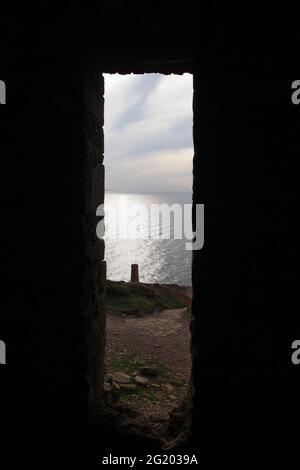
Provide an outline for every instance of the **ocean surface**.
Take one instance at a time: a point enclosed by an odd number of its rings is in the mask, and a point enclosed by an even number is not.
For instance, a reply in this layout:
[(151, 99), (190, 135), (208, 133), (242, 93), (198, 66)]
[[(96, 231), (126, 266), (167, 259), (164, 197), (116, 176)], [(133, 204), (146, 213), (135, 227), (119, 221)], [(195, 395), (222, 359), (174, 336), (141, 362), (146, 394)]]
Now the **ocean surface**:
[[(121, 193), (113, 191), (105, 191), (105, 258), (107, 265), (107, 279), (130, 281), (131, 263), (139, 263), (140, 282), (149, 283), (175, 283), (181, 285), (191, 286), (191, 266), (192, 252), (186, 249), (185, 243), (191, 240), (191, 222), (190, 205), (192, 201), (192, 193), (135, 194)], [(155, 204), (166, 204), (178, 204), (176, 207), (177, 213), (181, 213), (181, 217), (155, 217), (151, 211)]]

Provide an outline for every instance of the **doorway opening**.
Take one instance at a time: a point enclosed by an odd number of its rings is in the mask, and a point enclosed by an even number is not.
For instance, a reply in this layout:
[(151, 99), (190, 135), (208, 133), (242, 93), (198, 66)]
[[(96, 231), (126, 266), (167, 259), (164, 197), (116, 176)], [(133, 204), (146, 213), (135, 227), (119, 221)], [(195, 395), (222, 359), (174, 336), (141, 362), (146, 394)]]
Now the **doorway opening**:
[(192, 293), (191, 272), (191, 251), (186, 248), (187, 239), (192, 240), (192, 165), (193, 153), (192, 130), (192, 74), (164, 75), (156, 73), (130, 75), (104, 74), (105, 94), (104, 118), (105, 166), (106, 170), (105, 187), (105, 258), (107, 269), (106, 294), (106, 335), (104, 393), (106, 404), (131, 419), (127, 422), (133, 432), (141, 432), (160, 440), (165, 444), (187, 435), (190, 398), (191, 356), (190, 351), (190, 328)]

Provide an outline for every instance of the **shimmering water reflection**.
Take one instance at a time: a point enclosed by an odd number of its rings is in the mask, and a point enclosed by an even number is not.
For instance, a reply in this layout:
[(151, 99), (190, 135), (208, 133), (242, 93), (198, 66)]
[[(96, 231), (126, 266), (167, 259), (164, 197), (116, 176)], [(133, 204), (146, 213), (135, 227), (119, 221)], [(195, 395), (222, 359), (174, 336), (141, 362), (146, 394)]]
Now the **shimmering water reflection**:
[[(129, 207), (133, 204), (142, 204), (149, 210), (135, 222), (133, 215), (129, 222), (131, 226), (135, 224), (137, 229), (141, 236), (136, 239), (116, 239), (113, 234), (122, 232), (123, 217), (114, 217), (113, 211), (108, 211), (105, 220), (105, 259), (107, 263), (107, 278), (113, 280), (130, 280), (131, 263), (139, 263), (140, 281), (150, 283), (174, 283), (191, 286), (191, 264), (192, 252), (185, 249), (186, 238), (174, 239), (172, 235), (176, 232), (176, 226), (173, 219), (163, 224), (157, 222), (150, 217), (150, 204), (180, 204), (183, 208), (185, 204), (192, 204), (192, 193), (133, 194), (121, 193), (106, 190), (105, 197), (105, 205), (116, 208), (116, 213), (119, 206), (120, 198), (125, 196)], [(152, 233), (168, 235), (170, 229), (171, 238), (155, 240), (147, 238), (151, 227)], [(190, 225), (184, 229), (188, 231), (191, 226), (191, 220), (187, 219)]]

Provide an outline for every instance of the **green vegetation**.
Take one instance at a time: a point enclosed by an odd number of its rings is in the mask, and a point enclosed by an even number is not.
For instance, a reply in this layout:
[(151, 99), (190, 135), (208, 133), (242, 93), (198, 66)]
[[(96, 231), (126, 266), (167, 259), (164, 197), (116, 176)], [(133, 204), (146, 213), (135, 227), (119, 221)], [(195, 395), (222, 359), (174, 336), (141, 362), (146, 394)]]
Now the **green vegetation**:
[(126, 313), (150, 313), (161, 310), (166, 309), (180, 308), (186, 305), (177, 299), (171, 290), (155, 288), (151, 285), (139, 284), (133, 284), (120, 281), (120, 282), (107, 281), (106, 298), (106, 305), (107, 309)]

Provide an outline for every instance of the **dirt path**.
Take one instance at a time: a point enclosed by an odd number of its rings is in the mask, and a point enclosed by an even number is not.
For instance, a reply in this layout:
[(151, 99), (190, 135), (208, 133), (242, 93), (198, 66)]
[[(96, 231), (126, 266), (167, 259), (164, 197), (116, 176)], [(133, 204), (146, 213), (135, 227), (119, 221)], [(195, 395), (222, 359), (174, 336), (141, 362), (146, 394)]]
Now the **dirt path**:
[(188, 383), (190, 372), (191, 363), (190, 352), (190, 332), (189, 327), (190, 319), (187, 308), (164, 310), (150, 315), (136, 316), (113, 312), (108, 312), (107, 317), (107, 327), (106, 362), (109, 367), (113, 362), (116, 356), (127, 353), (136, 355), (149, 361), (157, 361), (165, 363), (175, 376)]
[[(172, 413), (186, 398), (189, 386), (191, 362), (190, 351), (190, 308), (184, 308), (163, 310), (163, 311), (139, 316), (131, 314), (112, 312), (107, 312), (106, 369), (107, 373), (122, 372), (128, 373), (133, 380), (133, 371), (138, 370), (141, 364), (152, 364), (157, 366), (159, 371), (158, 377), (150, 379), (150, 385), (142, 386), (136, 386), (132, 391), (120, 390), (119, 394), (118, 403), (122, 406), (128, 407), (138, 413), (138, 421), (143, 428), (146, 426), (159, 436), (170, 436), (169, 429), (170, 417)], [(181, 431), (183, 425), (181, 423), (175, 426)]]
[[(108, 304), (112, 308), (107, 310), (105, 367), (106, 399), (108, 404), (123, 415), (130, 416), (130, 424), (136, 432), (150, 432), (164, 442), (172, 440), (176, 435), (180, 435), (187, 425), (186, 412), (189, 406), (187, 398), (189, 387), (191, 365), (190, 346), (190, 328), (192, 288), (174, 285), (133, 285), (120, 282), (116, 283), (111, 282), (108, 286), (110, 298)], [(158, 311), (162, 303), (169, 304), (171, 308)], [(144, 377), (146, 366), (152, 371), (151, 375)], [(148, 305), (153, 304), (153, 309), (146, 308), (143, 311), (143, 305)], [(174, 308), (176, 304), (183, 307)]]

